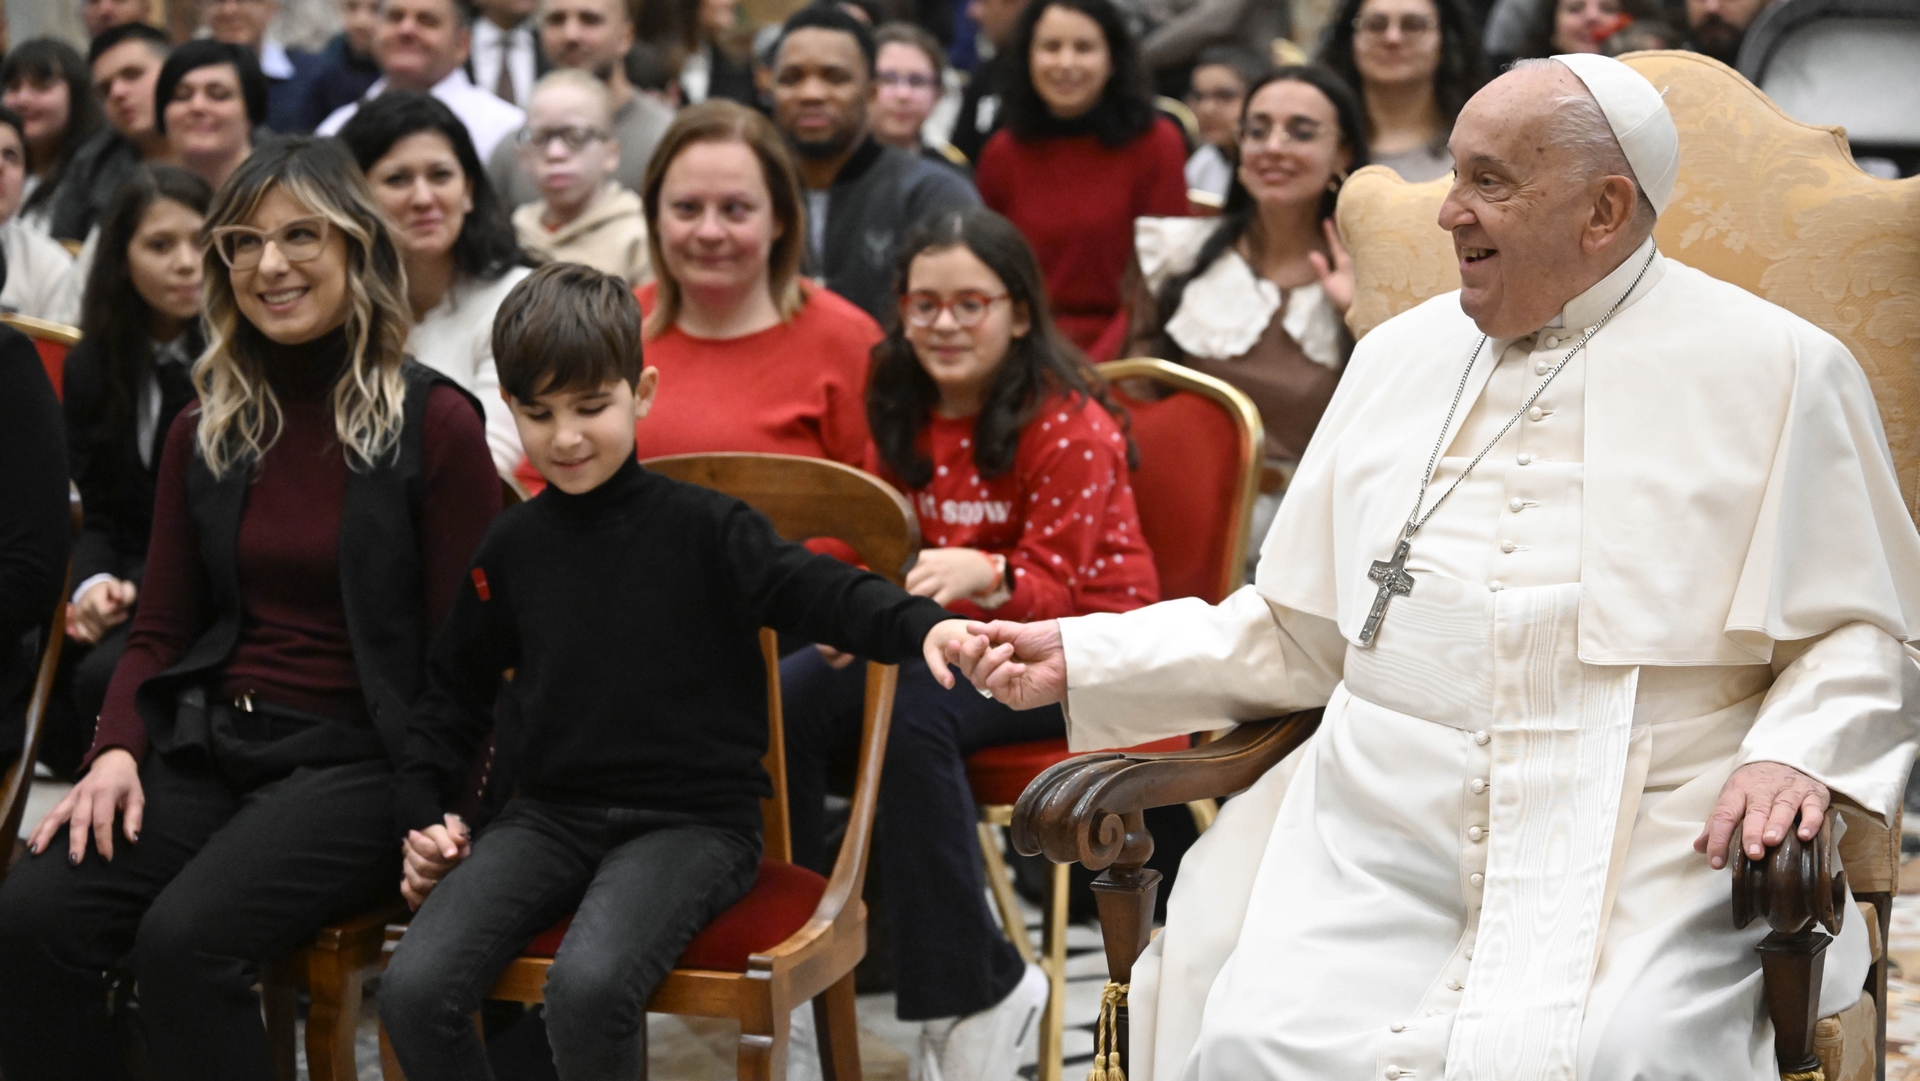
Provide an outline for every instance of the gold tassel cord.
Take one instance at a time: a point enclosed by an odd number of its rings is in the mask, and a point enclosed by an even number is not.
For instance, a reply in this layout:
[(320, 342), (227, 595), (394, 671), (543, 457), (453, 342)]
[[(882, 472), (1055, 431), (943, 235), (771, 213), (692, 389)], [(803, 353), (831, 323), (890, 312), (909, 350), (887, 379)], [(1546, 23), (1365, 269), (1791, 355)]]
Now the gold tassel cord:
[(1118, 984), (1108, 980), (1104, 987), (1096, 1032), (1095, 1059), (1087, 1081), (1126, 1081), (1121, 1061), (1117, 1017), (1119, 1008), (1126, 1004), (1130, 984)]

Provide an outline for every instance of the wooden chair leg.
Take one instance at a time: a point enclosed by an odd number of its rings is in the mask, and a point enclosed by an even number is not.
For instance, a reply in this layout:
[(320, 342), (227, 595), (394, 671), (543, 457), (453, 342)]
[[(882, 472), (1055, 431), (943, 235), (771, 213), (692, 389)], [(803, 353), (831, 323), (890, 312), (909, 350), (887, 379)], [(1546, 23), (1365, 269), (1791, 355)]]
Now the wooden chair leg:
[(363, 995), (363, 975), (356, 965), (345, 964), (340, 953), (315, 949), (309, 956), (309, 1008), (306, 1035), (308, 1075), (313, 1081), (358, 1081), (358, 1072), (355, 1057), (355, 1037)]
[[(1159, 872), (1143, 866), (1154, 850), (1151, 834), (1146, 830), (1143, 812), (1133, 811), (1123, 817), (1126, 835), (1120, 858), (1093, 881), (1109, 974), (1111, 984), (1130, 985), (1133, 963), (1149, 944), (1158, 889), (1162, 878)], [(1128, 1009), (1123, 998), (1114, 1016), (1116, 1046), (1123, 1066), (1127, 1064), (1128, 1042)]]
[(263, 1010), (271, 1060), (275, 1081), (296, 1081), (297, 1075), (296, 1037), (297, 1017), (297, 993), (294, 987), (268, 981), (262, 985)]
[(862, 1081), (854, 975), (850, 972), (816, 997), (813, 1004), (815, 1026), (825, 1081)]
[(1790, 934), (1776, 931), (1768, 935), (1757, 948), (1761, 955), (1768, 1012), (1774, 1026), (1776, 1055), (1783, 1081), (1807, 1081), (1821, 1076), (1821, 1063), (1814, 1051), (1814, 1032), (1824, 965), (1824, 952), (1831, 941), (1830, 936), (1814, 930)]
[(1069, 920), (1070, 878), (1071, 864), (1054, 864), (1050, 869), (1046, 901), (1047, 909), (1043, 926), (1043, 945), (1045, 957), (1042, 967), (1048, 977), (1049, 991), (1047, 1003), (1041, 1018), (1036, 1081), (1060, 1081), (1063, 1073), (1063, 1033), (1064, 1027), (1066, 940)]
[[(785, 1081), (789, 1039), (790, 1010), (770, 1010), (769, 1032), (751, 1032), (748, 1022), (743, 1018), (737, 1052), (737, 1081)], [(819, 1037), (825, 1038), (824, 1031)]]
[(378, 1027), (378, 1044), (382, 1081), (406, 1081), (405, 1074), (398, 1061), (391, 1044), (388, 1034), (383, 1025)]
[(1005, 858), (1000, 848), (998, 826), (986, 819), (976, 824), (985, 868), (986, 877), (1006, 934), (1026, 964), (1037, 964), (1038, 960), (1026, 928)]

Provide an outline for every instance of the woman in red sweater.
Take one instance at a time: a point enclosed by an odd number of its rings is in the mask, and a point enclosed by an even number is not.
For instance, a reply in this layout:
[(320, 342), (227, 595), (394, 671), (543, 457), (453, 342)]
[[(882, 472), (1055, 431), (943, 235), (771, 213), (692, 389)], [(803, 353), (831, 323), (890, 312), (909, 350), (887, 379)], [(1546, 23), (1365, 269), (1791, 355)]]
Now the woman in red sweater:
[(1154, 110), (1134, 41), (1111, 0), (1048, 0), (1027, 5), (1016, 27), (1003, 97), (1005, 125), (983, 148), (975, 178), (983, 203), (1013, 221), (1036, 251), (1059, 328), (1095, 361), (1114, 359), (1124, 342), (1127, 327), (1121, 287), (1132, 255), (1133, 221), (1142, 216), (1178, 216), (1188, 213), (1184, 168), (1187, 149), (1178, 126)]
[(11, 1081), (125, 1076), (119, 1027), (107, 1013), (109, 972), (129, 969), (138, 986), (146, 1058), (158, 1078), (263, 1079), (274, 1073), (254, 984), (261, 966), (310, 939), (324, 922), (389, 902), (400, 884), (392, 773), (423, 678), (427, 638), (445, 615), (501, 496), (477, 403), (455, 384), (405, 357), (410, 318), (399, 254), (361, 173), (340, 143), (294, 136), (260, 148), (222, 186), (207, 215), (204, 307), (209, 345), (192, 369), (200, 404), (175, 417), (161, 455), (143, 592), (78, 784), (39, 825), (0, 894), (0, 1067)]
[[(976, 208), (925, 221), (903, 245), (901, 323), (878, 348), (866, 405), (875, 440), (870, 468), (904, 490), (917, 513), (925, 547), (907, 578), (907, 587), (969, 617), (1032, 620), (1138, 607), (1158, 600), (1158, 580), (1128, 482), (1131, 448), (1099, 378), (1051, 324), (1037, 261), (1014, 225), (993, 212)], [(1023, 964), (986, 908), (965, 756), (985, 746), (1062, 737), (1065, 719), (1057, 707), (1018, 713), (964, 686), (945, 691), (926, 672), (901, 669), (877, 823), (899, 1017), (924, 1023), (922, 1075), (950, 1078), (1011, 1078), (1047, 993), (1044, 976)], [(859, 735), (863, 674), (843, 656), (803, 649), (782, 663), (789, 784), (796, 858), (825, 870), (822, 804), (829, 761)]]

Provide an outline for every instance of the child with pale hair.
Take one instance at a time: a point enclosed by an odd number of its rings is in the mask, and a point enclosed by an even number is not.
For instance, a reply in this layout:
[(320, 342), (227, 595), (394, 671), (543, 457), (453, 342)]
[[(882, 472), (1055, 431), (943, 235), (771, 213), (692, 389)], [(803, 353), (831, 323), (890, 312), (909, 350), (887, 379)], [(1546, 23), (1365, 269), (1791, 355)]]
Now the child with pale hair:
[(621, 150), (611, 130), (613, 106), (605, 85), (584, 71), (563, 68), (539, 80), (528, 105), (527, 123), (518, 135), (521, 163), (544, 197), (520, 207), (512, 218), (522, 248), (549, 261), (581, 263), (637, 285), (651, 279), (646, 220), (640, 197), (612, 179)]

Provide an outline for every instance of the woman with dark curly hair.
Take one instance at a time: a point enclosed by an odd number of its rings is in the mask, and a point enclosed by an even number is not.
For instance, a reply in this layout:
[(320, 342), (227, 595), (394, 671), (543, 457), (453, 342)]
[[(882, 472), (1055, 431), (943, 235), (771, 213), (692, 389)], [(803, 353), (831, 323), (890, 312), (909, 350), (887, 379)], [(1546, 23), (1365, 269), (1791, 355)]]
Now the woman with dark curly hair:
[(1061, 332), (1096, 361), (1116, 357), (1127, 331), (1120, 286), (1129, 264), (1132, 221), (1141, 216), (1187, 214), (1184, 138), (1175, 123), (1156, 114), (1134, 41), (1111, 0), (1036, 0), (1022, 13), (1015, 28), (1003, 91), (1005, 125), (983, 148), (975, 177), (984, 204), (1013, 221), (1035, 249)]
[(1660, 14), (1651, 0), (1536, 0), (1529, 39), (1519, 58), (1540, 58), (1566, 53), (1610, 53), (1605, 44), (1619, 31), (1640, 22), (1658, 22)]
[(1359, 93), (1367, 117), (1370, 161), (1392, 168), (1408, 181), (1421, 182), (1446, 174), (1452, 164), (1445, 145), (1462, 106), (1489, 78), (1480, 43), (1480, 29), (1460, 0), (1345, 0), (1330, 25), (1318, 59)]
[(337, 134), (365, 173), (374, 196), (395, 226), (394, 237), (406, 269), (409, 305), (415, 320), (407, 348), (415, 359), (447, 376), (478, 398), (486, 412), (488, 444), (498, 471), (510, 473), (522, 455), (512, 415), (500, 395), (491, 337), (494, 316), (508, 292), (531, 271), (507, 215), (462, 121), (441, 101), (425, 93), (390, 91), (362, 107)]
[(0, 64), (0, 102), (20, 116), (28, 152), (28, 188), (19, 212), (26, 224), (45, 233), (53, 202), (74, 152), (104, 124), (104, 117), (93, 90), (91, 74), (84, 58), (65, 42), (45, 37), (26, 41), (9, 52)]

